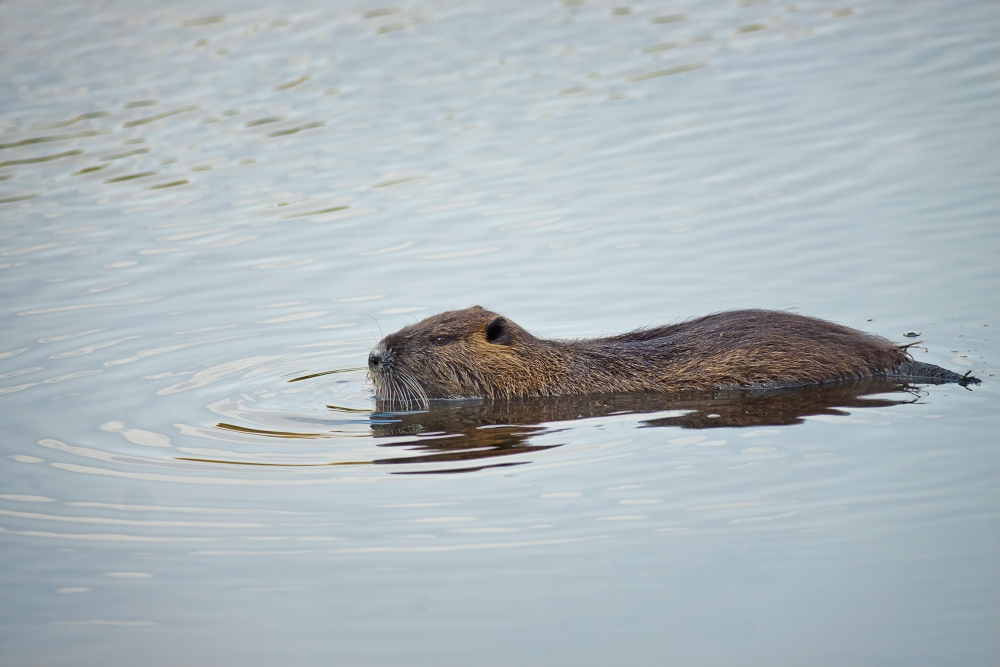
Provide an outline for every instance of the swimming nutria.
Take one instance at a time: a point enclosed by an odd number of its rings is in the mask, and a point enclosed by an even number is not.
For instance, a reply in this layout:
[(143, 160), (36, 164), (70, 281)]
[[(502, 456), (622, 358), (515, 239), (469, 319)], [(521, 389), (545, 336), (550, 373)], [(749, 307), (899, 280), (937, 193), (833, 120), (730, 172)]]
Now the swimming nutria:
[(672, 325), (639, 330), (611, 337), (562, 341), (536, 338), (513, 322), (496, 313), (476, 306), (462, 310), (439, 313), (384, 337), (368, 356), (369, 375), (378, 397), (394, 402), (415, 402), (425, 406), (429, 398), (498, 398), (648, 391), (706, 390), (736, 387), (768, 387), (801, 385), (872, 376), (926, 377), (941, 381), (979, 381), (936, 366), (913, 361), (904, 345), (823, 320), (780, 311), (746, 310), (722, 312)]

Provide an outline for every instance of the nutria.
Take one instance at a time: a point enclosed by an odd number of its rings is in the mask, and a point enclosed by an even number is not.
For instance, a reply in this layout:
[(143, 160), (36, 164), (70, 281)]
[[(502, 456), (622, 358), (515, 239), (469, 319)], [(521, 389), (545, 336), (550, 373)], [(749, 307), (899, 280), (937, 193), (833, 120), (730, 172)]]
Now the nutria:
[(393, 402), (428, 404), (428, 399), (481, 397), (486, 399), (629, 392), (662, 392), (750, 387), (776, 387), (806, 385), (864, 377), (888, 376), (966, 382), (979, 381), (930, 364), (913, 361), (907, 346), (823, 320), (780, 311), (742, 310), (718, 313), (672, 325), (643, 329), (615, 336), (574, 340), (540, 340), (501, 315), (478, 306), (434, 315), (383, 338), (368, 356), (369, 375), (378, 397)]

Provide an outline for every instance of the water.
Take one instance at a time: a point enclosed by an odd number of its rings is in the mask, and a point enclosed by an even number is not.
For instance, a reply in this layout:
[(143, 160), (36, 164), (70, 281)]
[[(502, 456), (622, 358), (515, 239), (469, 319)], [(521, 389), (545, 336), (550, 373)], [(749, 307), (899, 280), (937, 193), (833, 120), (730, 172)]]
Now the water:
[[(1000, 656), (998, 391), (1000, 154), (998, 14), (994, 3), (762, 2), (588, 3), (284, 4), (271, 10), (234, 2), (0, 4), (0, 233), (2, 457), (0, 461), (0, 662), (6, 665), (228, 664), (551, 664), (994, 665)], [(362, 367), (377, 337), (434, 312), (478, 303), (502, 312), (538, 336), (571, 337), (608, 334), (738, 307), (794, 309), (910, 343), (903, 332), (920, 332), (918, 359), (980, 376), (980, 387), (868, 385), (773, 395), (565, 399), (508, 405), (456, 404), (409, 416), (377, 413)]]

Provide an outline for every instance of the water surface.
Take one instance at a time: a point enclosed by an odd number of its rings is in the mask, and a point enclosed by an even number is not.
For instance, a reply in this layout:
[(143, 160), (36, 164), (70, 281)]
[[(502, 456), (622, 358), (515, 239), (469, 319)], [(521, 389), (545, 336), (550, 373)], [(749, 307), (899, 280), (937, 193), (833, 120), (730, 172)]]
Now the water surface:
[[(397, 664), (994, 665), (1000, 657), (1000, 515), (997, 387), (1000, 235), (1000, 51), (995, 3), (561, 2), (285, 3), (274, 8), (212, 2), (0, 4), (0, 481), (0, 663), (14, 665), (245, 664)], [(607, 335), (732, 308), (775, 308), (818, 316), (902, 342), (921, 340), (915, 358), (981, 377), (978, 387), (868, 383), (795, 391), (649, 397), (598, 396), (490, 404), (457, 401), (407, 415), (383, 411), (365, 382), (365, 357), (378, 337), (431, 313), (477, 304), (500, 311), (539, 336)]]

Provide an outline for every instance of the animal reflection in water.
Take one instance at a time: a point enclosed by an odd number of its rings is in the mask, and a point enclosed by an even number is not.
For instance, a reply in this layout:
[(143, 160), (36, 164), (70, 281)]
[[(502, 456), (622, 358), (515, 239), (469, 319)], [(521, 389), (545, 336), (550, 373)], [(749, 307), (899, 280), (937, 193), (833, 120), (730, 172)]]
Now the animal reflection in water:
[(629, 413), (638, 414), (677, 411), (674, 415), (639, 420), (639, 427), (678, 427), (686, 429), (703, 429), (729, 427), (783, 426), (803, 423), (805, 417), (819, 415), (845, 416), (847, 410), (896, 406), (919, 401), (919, 388), (906, 382), (880, 379), (868, 379), (825, 385), (811, 385), (797, 388), (732, 390), (709, 392), (684, 391), (673, 394), (616, 394), (529, 398), (490, 402), (458, 401), (432, 401), (430, 409), (417, 412), (391, 412), (392, 405), (380, 401), (370, 419), (374, 437), (422, 436), (418, 442), (411, 441), (386, 445), (407, 450), (408, 455), (374, 460), (378, 464), (444, 463), (469, 462), (470, 466), (415, 470), (410, 473), (449, 472), (467, 472), (490, 467), (521, 465), (530, 461), (487, 463), (486, 459), (529, 453), (560, 446), (531, 444), (532, 437), (559, 429), (554, 423)]

